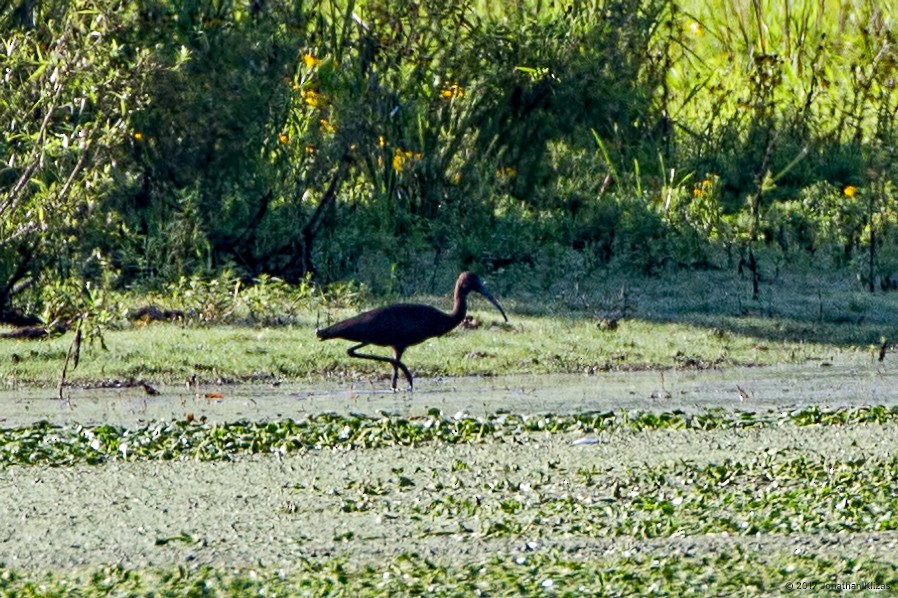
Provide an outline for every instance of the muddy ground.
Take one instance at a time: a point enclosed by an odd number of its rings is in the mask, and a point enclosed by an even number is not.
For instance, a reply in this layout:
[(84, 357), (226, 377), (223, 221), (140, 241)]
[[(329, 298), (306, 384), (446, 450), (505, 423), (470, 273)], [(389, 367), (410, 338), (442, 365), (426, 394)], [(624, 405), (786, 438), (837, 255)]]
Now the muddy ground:
[[(596, 494), (596, 485), (584, 485), (580, 472), (590, 469), (608, 477), (634, 466), (688, 461), (710, 463), (778, 449), (837, 458), (892, 455), (898, 448), (898, 432), (892, 424), (877, 426), (792, 426), (737, 430), (616, 430), (600, 433), (584, 444), (576, 434), (526, 434), (501, 442), (360, 450), (309, 450), (287, 456), (247, 456), (228, 462), (118, 462), (70, 467), (12, 466), (0, 470), (0, 563), (23, 569), (59, 570), (119, 563), (129, 567), (189, 565), (293, 567), (301, 558), (347, 557), (355, 562), (374, 562), (412, 551), (445, 562), (481, 561), (492, 556), (558, 550), (578, 559), (626, 553), (696, 554), (738, 544), (760, 554), (813, 552), (891, 558), (898, 552), (898, 533), (731, 534), (679, 535), (653, 539), (551, 532), (552, 527), (538, 525), (514, 534), (493, 533), (509, 499), (523, 506), (550, 498)], [(628, 409), (658, 410), (722, 408), (758, 411), (813, 404), (831, 406), (898, 404), (898, 370), (860, 355), (780, 367), (695, 371), (600, 373), (593, 376), (509, 377), (417, 380), (415, 393), (384, 393), (385, 383), (179, 388), (160, 388), (160, 396), (148, 396), (140, 389), (72, 390), (69, 403), (52, 398), (53, 390), (0, 394), (1, 426), (15, 427), (41, 420), (135, 426), (150, 420), (205, 416), (209, 421), (268, 420), (326, 412), (423, 414), (435, 407), (446, 413), (571, 413)]]

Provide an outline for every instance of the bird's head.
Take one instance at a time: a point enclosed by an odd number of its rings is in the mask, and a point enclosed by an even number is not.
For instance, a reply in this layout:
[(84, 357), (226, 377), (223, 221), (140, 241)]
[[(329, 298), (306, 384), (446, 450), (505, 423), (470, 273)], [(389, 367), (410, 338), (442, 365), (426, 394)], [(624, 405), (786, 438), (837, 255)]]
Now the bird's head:
[(509, 321), (503, 309), (495, 298), (488, 291), (484, 282), (474, 273), (466, 271), (461, 274), (458, 279), (456, 285), (456, 293), (465, 296), (472, 291), (478, 292), (493, 304), (500, 311), (505, 321)]

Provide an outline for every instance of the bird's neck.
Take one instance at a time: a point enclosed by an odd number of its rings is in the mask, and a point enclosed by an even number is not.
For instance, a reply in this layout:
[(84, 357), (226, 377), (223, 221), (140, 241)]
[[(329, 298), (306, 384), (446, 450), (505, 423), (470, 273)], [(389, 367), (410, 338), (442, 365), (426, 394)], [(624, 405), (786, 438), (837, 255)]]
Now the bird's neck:
[(462, 292), (457, 288), (454, 295), (454, 304), (453, 309), (449, 314), (451, 323), (453, 328), (459, 325), (465, 317), (467, 309), (467, 294)]

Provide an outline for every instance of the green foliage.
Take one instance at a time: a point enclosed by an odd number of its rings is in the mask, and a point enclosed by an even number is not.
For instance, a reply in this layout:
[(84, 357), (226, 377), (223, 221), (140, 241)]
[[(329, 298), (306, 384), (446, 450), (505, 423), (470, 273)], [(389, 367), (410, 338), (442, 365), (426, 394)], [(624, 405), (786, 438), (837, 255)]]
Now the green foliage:
[(0, 68), (5, 75), (0, 101), (0, 121), (3, 125), (0, 152), (4, 160), (0, 174), (0, 308), (8, 309), (12, 296), (31, 285), (41, 285), (45, 273), (83, 278), (83, 263), (91, 256), (104, 220), (100, 207), (103, 197), (115, 188), (130, 115), (150, 101), (141, 84), (141, 75), (158, 69), (149, 50), (125, 46), (117, 36), (121, 29), (135, 26), (138, 11), (131, 5), (112, 11), (113, 2), (83, 0), (75, 3), (63, 2), (24, 3), (20, 11), (9, 5), (0, 12), (3, 35)]

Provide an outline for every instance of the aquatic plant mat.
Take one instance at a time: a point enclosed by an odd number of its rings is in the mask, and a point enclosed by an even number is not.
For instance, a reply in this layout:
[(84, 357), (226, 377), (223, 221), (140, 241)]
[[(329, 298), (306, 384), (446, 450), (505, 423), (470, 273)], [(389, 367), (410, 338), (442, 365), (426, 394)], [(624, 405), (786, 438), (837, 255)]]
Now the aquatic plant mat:
[[(829, 379), (831, 368), (814, 363), (770, 375), (767, 369), (701, 372), (649, 383), (650, 373), (632, 373), (638, 401), (621, 390), (628, 377), (545, 377), (551, 392), (511, 378), (421, 382), (433, 392), (386, 394), (330, 388), (344, 408), (331, 410), (323, 395), (283, 388), (281, 401), (266, 402), (261, 386), (202, 393), (193, 403), (169, 389), (149, 400), (168, 403), (175, 417), (101, 423), (96, 404), (137, 401), (116, 391), (76, 397), (54, 420), (0, 428), (0, 593), (7, 595), (328, 595), (509, 595), (532, 594), (778, 595), (898, 589), (898, 410), (893, 375), (879, 364), (834, 366), (844, 382)], [(255, 406), (256, 418), (238, 418), (215, 406), (232, 401)], [(0, 396), (0, 404), (39, 408), (40, 400)], [(826, 381), (825, 404), (814, 401), (814, 376)], [(623, 407), (601, 398), (604, 381), (620, 396)], [(548, 407), (540, 412), (524, 396), (543, 396)], [(464, 391), (479, 382), (490, 402)], [(563, 395), (572, 395), (571, 409), (563, 409)], [(592, 404), (584, 384), (596, 389)], [(781, 385), (780, 406), (772, 404)]]

